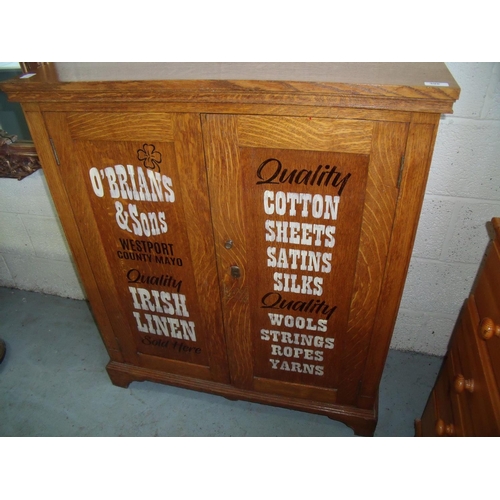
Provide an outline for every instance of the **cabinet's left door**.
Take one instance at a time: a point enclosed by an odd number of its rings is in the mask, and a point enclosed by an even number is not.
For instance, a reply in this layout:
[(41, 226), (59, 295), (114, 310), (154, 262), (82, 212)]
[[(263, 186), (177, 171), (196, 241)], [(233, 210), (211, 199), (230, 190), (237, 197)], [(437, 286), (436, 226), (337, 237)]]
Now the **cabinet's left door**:
[(45, 123), (56, 155), (60, 174), (95, 281), (126, 364), (171, 374), (225, 383), (229, 379), (223, 333), (214, 246), (199, 116), (194, 114), (147, 113), (61, 113), (49, 112), (44, 114)]

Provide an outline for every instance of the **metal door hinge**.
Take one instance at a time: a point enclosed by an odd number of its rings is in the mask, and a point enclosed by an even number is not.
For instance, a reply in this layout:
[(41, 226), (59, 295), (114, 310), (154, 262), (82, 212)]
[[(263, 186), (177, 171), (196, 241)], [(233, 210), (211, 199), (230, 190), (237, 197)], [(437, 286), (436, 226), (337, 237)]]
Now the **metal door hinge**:
[(399, 190), (401, 183), (404, 169), (405, 155), (402, 155), (400, 165), (399, 173), (397, 183), (397, 187)]
[(55, 146), (55, 145), (52, 138), (49, 138), (50, 142), (53, 152), (57, 165), (60, 166), (60, 162), (58, 156)]

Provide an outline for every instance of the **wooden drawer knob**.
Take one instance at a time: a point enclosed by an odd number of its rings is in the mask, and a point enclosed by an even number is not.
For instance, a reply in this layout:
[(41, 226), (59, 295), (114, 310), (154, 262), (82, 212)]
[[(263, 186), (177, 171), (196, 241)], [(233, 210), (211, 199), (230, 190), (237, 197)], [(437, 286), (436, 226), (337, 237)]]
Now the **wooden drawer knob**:
[(438, 419), (436, 423), (435, 431), (436, 431), (437, 436), (454, 436), (455, 432), (455, 429), (453, 424), (445, 424), (445, 423), (442, 419)]
[(474, 391), (474, 380), (472, 379), (465, 379), (463, 375), (461, 374), (460, 374), (455, 377), (454, 382), (454, 389), (456, 393), (461, 393), (465, 390), (466, 390), (471, 393)]
[(495, 335), (500, 337), (500, 325), (496, 325), (492, 319), (486, 317), (481, 320), (479, 327), (480, 329), (480, 335), (482, 339), (487, 340), (491, 339)]

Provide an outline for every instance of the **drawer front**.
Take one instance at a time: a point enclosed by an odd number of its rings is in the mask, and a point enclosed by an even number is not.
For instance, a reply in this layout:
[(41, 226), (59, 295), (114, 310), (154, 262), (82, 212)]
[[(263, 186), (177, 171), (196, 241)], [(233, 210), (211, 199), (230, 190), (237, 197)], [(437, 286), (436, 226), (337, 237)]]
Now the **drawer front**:
[(477, 279), (473, 292), (476, 299), (479, 316), (489, 316), (496, 324), (500, 324), (500, 244), (495, 241), (490, 246), (486, 257)]
[(419, 424), (418, 425), (417, 432), (418, 432), (417, 436), (422, 437), (436, 437), (436, 424), (437, 420), (435, 404), (435, 395), (433, 391), (430, 395), (426, 406), (423, 413)]
[(457, 346), (461, 373), (454, 376), (462, 375), (463, 379), (473, 384), (473, 391), (464, 390), (462, 395), (472, 420), (476, 436), (498, 436), (500, 425), (500, 406), (498, 402), (498, 392), (497, 387), (485, 348), (479, 342), (477, 325), (479, 320), (474, 301), (470, 297), (464, 308), (460, 320), (462, 324), (455, 339)]
[(500, 274), (500, 240), (497, 238), (490, 246), (489, 250), (479, 275), (473, 292), (479, 317), (481, 321), (480, 332), (480, 337), (484, 340), (484, 344), (490, 360), (497, 383), (500, 387)]
[(444, 437), (449, 436), (463, 436), (462, 425), (458, 414), (454, 414), (452, 402), (450, 397), (451, 393), (451, 388), (449, 372), (449, 368), (450, 360), (448, 356), (443, 365), (435, 385), (434, 392), (435, 416), (434, 429), (435, 435)]
[[(473, 423), (473, 419), (466, 399), (466, 394), (474, 390), (474, 384), (469, 380), (464, 378), (457, 342), (456, 340), (452, 342), (449, 351), (447, 361), (448, 374), (450, 382), (450, 399), (453, 410), (454, 417), (457, 427), (457, 435), (468, 436), (474, 436), (475, 432)], [(456, 336), (462, 335), (462, 327), (463, 323), (461, 320), (457, 325)]]

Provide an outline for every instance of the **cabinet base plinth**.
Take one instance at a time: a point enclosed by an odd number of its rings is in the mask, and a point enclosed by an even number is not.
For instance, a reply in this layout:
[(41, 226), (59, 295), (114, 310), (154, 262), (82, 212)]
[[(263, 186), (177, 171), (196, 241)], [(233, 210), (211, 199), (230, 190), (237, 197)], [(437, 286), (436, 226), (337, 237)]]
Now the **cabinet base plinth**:
[(357, 436), (373, 436), (377, 422), (377, 407), (370, 409), (361, 409), (354, 407), (326, 403), (242, 389), (226, 384), (206, 380), (202, 380), (174, 374), (162, 372), (132, 365), (110, 361), (106, 369), (113, 384), (125, 388), (132, 382), (150, 381), (222, 396), (230, 400), (242, 400), (327, 416), (331, 419), (343, 423), (352, 429)]

